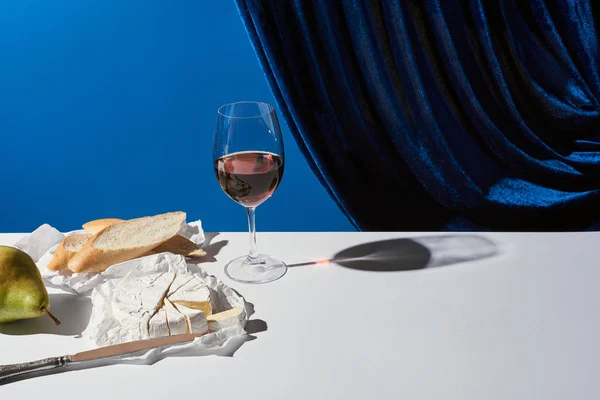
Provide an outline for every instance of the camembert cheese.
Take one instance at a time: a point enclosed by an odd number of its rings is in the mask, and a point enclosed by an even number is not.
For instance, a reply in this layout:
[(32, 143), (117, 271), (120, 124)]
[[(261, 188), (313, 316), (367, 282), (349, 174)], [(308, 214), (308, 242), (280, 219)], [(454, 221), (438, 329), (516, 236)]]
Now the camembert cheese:
[(188, 333), (203, 334), (209, 331), (216, 331), (239, 323), (244, 316), (244, 310), (240, 307), (220, 313), (212, 315), (211, 290), (200, 276), (188, 273), (179, 275), (169, 272), (162, 272), (144, 276), (134, 275), (124, 277), (116, 287), (111, 306), (113, 315), (120, 325), (119, 329), (125, 337), (122, 341), (127, 341), (163, 337)]

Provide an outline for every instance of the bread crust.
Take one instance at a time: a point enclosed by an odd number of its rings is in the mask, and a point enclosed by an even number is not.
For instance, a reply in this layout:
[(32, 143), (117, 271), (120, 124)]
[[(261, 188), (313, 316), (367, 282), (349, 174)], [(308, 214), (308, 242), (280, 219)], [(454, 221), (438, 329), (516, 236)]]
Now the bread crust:
[[(186, 218), (186, 214), (182, 212), (174, 212), (165, 214), (118, 222), (109, 226), (94, 234), (77, 254), (69, 260), (68, 265), (69, 270), (76, 273), (104, 272), (109, 266), (143, 256), (176, 235)], [(167, 215), (172, 215), (176, 220), (178, 228), (172, 232), (167, 232), (167, 237), (163, 240), (144, 246), (116, 249), (101, 249), (94, 246), (98, 239), (107, 234), (110, 230), (119, 229), (123, 226), (141, 219), (149, 218), (153, 218)]]
[[(180, 235), (176, 235), (164, 243), (151, 250), (148, 254), (155, 254), (165, 252), (169, 252), (186, 256), (186, 257), (195, 258), (205, 256), (207, 253), (196, 244), (190, 240)], [(88, 233), (95, 234), (112, 225), (119, 222), (123, 222), (124, 220), (116, 218), (104, 218), (90, 221), (82, 225), (82, 226)]]

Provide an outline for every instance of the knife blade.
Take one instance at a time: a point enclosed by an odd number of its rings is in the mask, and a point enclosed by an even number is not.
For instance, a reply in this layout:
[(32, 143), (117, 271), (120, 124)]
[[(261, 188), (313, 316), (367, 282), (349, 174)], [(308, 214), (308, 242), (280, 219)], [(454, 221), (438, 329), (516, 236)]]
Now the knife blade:
[(78, 363), (129, 354), (144, 350), (193, 341), (204, 334), (182, 334), (158, 338), (140, 340), (102, 347), (96, 349), (80, 352), (75, 354), (49, 358), (30, 362), (6, 365), (0, 365), (0, 385), (4, 381), (10, 378), (29, 373), (48, 370), (67, 366)]

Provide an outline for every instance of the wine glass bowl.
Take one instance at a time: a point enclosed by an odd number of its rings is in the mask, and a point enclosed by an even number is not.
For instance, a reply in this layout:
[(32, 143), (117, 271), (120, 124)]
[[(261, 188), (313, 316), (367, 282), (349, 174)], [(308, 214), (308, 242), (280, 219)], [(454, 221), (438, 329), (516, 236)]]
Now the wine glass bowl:
[(283, 174), (283, 158), (276, 154), (259, 151), (248, 151), (229, 154), (217, 159), (215, 167), (217, 172), (217, 178), (222, 189), (232, 200), (245, 207), (256, 207), (261, 204), (270, 197), (278, 186)]
[(263, 203), (275, 192), (283, 176), (284, 164), (284, 150), (281, 132), (275, 110), (270, 104), (259, 102), (239, 102), (225, 105), (218, 109), (217, 123), (214, 138), (213, 155), (214, 167), (218, 182), (225, 193), (233, 200), (246, 208), (250, 234), (250, 250), (247, 256), (239, 257), (229, 262), (225, 267), (225, 273), (233, 280), (248, 283), (267, 283), (279, 278), (285, 274), (287, 268), (284, 262), (269, 255), (258, 254), (256, 243), (255, 216), (256, 207)]

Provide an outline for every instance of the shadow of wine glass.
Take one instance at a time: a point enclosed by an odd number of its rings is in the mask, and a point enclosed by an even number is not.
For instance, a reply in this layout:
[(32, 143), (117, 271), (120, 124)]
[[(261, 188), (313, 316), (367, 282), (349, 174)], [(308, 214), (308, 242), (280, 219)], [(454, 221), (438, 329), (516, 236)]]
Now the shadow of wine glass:
[(399, 238), (365, 243), (350, 247), (335, 254), (331, 259), (287, 265), (290, 268), (308, 265), (332, 263), (348, 268), (367, 271), (383, 272), (416, 270), (450, 265), (492, 257), (498, 254), (498, 247), (494, 242), (485, 237), (477, 235), (441, 235), (410, 238)]
[(57, 327), (48, 316), (42, 316), (32, 319), (20, 320), (5, 324), (0, 324), (0, 334), (17, 335), (51, 334), (80, 337), (82, 333), (88, 325), (91, 313), (92, 307), (91, 301), (89, 297), (60, 293), (50, 293), (51, 312), (62, 322)]

